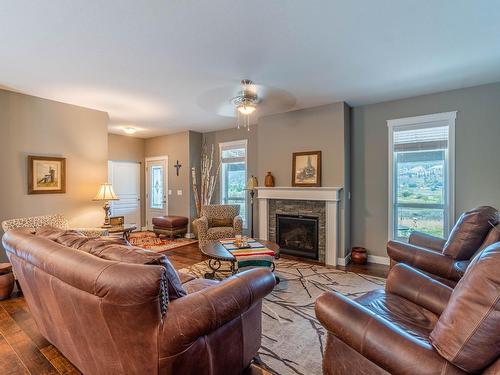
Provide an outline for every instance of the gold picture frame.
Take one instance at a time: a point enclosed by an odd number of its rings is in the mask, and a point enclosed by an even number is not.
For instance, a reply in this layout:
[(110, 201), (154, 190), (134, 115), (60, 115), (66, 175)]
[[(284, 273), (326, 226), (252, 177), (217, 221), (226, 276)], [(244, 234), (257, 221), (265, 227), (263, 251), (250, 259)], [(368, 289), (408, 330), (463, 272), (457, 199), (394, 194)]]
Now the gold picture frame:
[(309, 151), (307, 152), (297, 152), (293, 153), (292, 170), (292, 186), (297, 187), (321, 187), (321, 151)]
[(28, 155), (28, 194), (58, 194), (66, 192), (66, 159), (58, 157), (49, 157)]

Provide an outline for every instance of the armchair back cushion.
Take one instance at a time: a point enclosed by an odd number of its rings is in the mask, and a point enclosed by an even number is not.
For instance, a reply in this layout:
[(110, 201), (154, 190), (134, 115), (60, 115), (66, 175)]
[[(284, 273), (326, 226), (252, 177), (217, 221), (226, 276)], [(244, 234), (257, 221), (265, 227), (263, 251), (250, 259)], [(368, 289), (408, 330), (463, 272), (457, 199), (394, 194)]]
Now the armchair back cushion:
[(442, 356), (458, 367), (468, 372), (477, 372), (488, 366), (497, 359), (500, 354), (500, 251), (500, 243), (498, 242), (487, 248), (473, 260), (463, 277), (456, 286), (447, 306), (430, 335), (431, 343)]
[[(240, 209), (240, 205), (207, 205), (202, 207), (201, 215), (207, 217), (209, 227), (232, 226), (234, 218), (239, 215)], [(221, 222), (227, 223), (227, 225), (221, 225), (220, 226)]]
[(443, 249), (443, 254), (447, 255), (456, 260), (469, 260), (481, 245), (489, 231), (493, 228), (490, 226), (498, 224), (498, 210), (489, 206), (481, 206), (463, 213), (455, 225)]

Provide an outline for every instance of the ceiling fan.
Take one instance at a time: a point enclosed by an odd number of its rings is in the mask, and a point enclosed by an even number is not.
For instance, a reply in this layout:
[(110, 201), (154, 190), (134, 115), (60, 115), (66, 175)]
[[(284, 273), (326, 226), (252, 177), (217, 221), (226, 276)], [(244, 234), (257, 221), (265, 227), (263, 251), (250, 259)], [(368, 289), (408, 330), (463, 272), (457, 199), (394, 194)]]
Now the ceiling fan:
[(251, 80), (245, 79), (240, 81), (241, 87), (241, 91), (239, 91), (237, 96), (233, 97), (231, 101), (235, 108), (237, 115), (237, 125), (238, 129), (242, 126), (250, 131), (250, 116), (256, 109), (257, 104), (260, 102), (259, 95), (258, 97), (256, 87)]
[(210, 90), (205, 92), (197, 98), (198, 105), (208, 111), (226, 117), (236, 117), (237, 121), (237, 127), (249, 128), (257, 117), (278, 113), (286, 112), (294, 107), (296, 102), (296, 98), (286, 91), (263, 85), (259, 85), (248, 79), (242, 79), (239, 86), (225, 86)]

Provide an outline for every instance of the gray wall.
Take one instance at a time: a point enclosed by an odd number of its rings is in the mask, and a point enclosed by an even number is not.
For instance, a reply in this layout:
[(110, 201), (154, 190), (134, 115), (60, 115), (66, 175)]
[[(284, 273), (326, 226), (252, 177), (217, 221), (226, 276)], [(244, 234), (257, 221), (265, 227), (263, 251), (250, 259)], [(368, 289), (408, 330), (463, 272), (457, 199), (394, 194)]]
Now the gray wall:
[[(106, 113), (8, 91), (0, 90), (0, 168), (3, 176), (0, 180), (0, 220), (47, 214), (61, 213), (67, 216), (72, 226), (100, 226), (103, 221), (102, 203), (92, 201), (101, 183), (107, 182), (107, 161), (108, 157), (107, 134), (108, 117)], [(66, 194), (27, 195), (27, 155), (66, 157)], [(5, 261), (4, 250), (0, 249), (0, 261)]]
[(196, 177), (199, 181), (200, 168), (201, 160), (202, 146), (203, 134), (198, 132), (190, 131), (189, 134), (189, 180), (190, 202), (190, 218), (191, 222), (198, 217), (196, 207), (194, 196), (192, 189), (192, 176), (191, 169), (195, 168)]
[(456, 131), (456, 161), (455, 184), (456, 189), (455, 218), (463, 211), (478, 205), (487, 204), (500, 208), (500, 83), (486, 85), (353, 108), (352, 113), (351, 159), (352, 165), (352, 216), (351, 220), (352, 246), (365, 246), (371, 255), (386, 256), (385, 246), (387, 241), (388, 225), (388, 132), (386, 121), (392, 119), (457, 110)]
[[(168, 212), (172, 215), (190, 216), (190, 185), (189, 148), (189, 131), (179, 133), (146, 139), (145, 146), (145, 157), (151, 157), (168, 155), (168, 189), (172, 191), (172, 195), (168, 195)], [(179, 171), (179, 176), (176, 175), (176, 170), (173, 166), (175, 166), (177, 159), (182, 166)], [(182, 190), (182, 195), (177, 195), (178, 190)]]
[(145, 139), (138, 138), (113, 134), (108, 134), (108, 159), (112, 161), (126, 161), (137, 162), (141, 164), (140, 171), (141, 216), (141, 225), (145, 227), (145, 173), (144, 166), (145, 144)]

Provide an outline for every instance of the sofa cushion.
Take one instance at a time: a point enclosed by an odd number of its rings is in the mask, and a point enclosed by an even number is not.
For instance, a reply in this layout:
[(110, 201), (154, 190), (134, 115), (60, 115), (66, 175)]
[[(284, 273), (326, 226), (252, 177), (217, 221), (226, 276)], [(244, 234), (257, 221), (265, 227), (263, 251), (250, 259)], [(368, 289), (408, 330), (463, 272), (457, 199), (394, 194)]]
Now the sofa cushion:
[(442, 356), (455, 365), (468, 372), (474, 373), (478, 372), (495, 361), (500, 354), (500, 337), (499, 333), (500, 321), (500, 271), (500, 243), (498, 242), (487, 248), (474, 259), (464, 275), (455, 288), (447, 306), (443, 312), (430, 335), (431, 343)]
[(52, 240), (55, 240), (69, 231), (51, 226), (42, 226), (32, 231), (36, 234), (34, 235), (42, 237)]
[(50, 239), (64, 246), (69, 247), (83, 251), (103, 259), (128, 263), (141, 264), (152, 264), (165, 266), (169, 300), (173, 300), (181, 297), (187, 294), (174, 268), (165, 255), (159, 254), (137, 247), (131, 246), (124, 238), (110, 237), (89, 238), (78, 232), (69, 230), (64, 230), (52, 227), (44, 227), (37, 230), (36, 235)]
[(498, 222), (498, 212), (495, 208), (487, 206), (481, 206), (462, 214), (453, 229), (443, 249), (443, 254), (447, 255), (456, 260), (469, 260), (482, 244), (486, 236), (491, 229), (491, 224), (496, 225)]
[(80, 247), (80, 250), (88, 252), (103, 259), (128, 263), (141, 264), (152, 264), (165, 266), (166, 271), (168, 294), (169, 300), (173, 300), (181, 297), (187, 294), (182, 284), (176, 271), (168, 259), (165, 255), (155, 253), (144, 249), (123, 244), (119, 244), (104, 240), (97, 239), (86, 243)]

